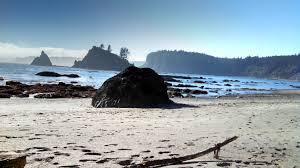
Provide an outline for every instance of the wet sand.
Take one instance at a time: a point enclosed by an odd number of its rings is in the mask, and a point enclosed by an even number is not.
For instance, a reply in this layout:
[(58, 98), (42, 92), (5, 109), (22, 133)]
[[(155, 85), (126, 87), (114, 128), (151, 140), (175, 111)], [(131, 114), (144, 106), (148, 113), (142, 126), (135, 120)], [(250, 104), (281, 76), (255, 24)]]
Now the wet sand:
[(86, 167), (121, 167), (118, 162), (124, 160), (132, 160), (136, 162), (147, 160), (167, 158), (192, 154), (206, 149), (233, 136), (240, 136), (237, 140), (227, 145), (221, 149), (219, 161), (214, 158), (212, 153), (194, 160), (188, 164), (172, 166), (167, 167), (220, 167), (224, 161), (234, 167), (292, 167), (300, 165), (300, 100), (299, 91), (283, 91), (270, 95), (254, 95), (237, 97), (229, 97), (205, 99), (172, 99), (178, 103), (187, 104), (183, 106), (173, 106), (166, 108), (142, 109), (117, 109), (113, 108), (97, 109), (90, 106), (91, 99), (22, 99), (18, 98), (12, 99), (0, 99), (0, 154), (10, 152), (24, 153), (28, 155), (26, 168), (37, 167), (57, 167), (61, 166)]

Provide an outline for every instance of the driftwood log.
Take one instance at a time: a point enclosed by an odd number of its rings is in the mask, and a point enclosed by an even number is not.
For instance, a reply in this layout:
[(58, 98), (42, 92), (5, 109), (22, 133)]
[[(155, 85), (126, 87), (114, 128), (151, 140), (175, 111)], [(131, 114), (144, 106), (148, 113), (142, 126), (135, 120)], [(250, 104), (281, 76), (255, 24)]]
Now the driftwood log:
[(0, 157), (0, 168), (24, 168), (26, 164), (26, 155), (14, 154), (1, 154)]
[(170, 165), (179, 164), (185, 161), (191, 160), (197, 158), (215, 151), (228, 144), (232, 142), (238, 138), (239, 137), (235, 136), (233, 137), (228, 139), (222, 142), (215, 145), (215, 146), (200, 152), (193, 154), (180, 157), (176, 157), (167, 159), (163, 159), (147, 161), (139, 164), (136, 164), (128, 166), (130, 168), (135, 168), (152, 167), (165, 166)]

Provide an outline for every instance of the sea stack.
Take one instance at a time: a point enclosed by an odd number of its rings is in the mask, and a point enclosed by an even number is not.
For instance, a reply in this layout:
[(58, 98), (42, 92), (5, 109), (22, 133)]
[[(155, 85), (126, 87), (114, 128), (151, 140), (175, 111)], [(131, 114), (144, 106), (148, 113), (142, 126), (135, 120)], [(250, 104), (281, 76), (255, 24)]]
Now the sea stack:
[(43, 51), (42, 51), (40, 56), (35, 58), (32, 62), (31, 65), (46, 66), (52, 66), (52, 64), (47, 54)]
[(131, 66), (115, 76), (105, 81), (103, 85), (98, 89), (96, 94), (92, 100), (92, 105), (97, 108), (107, 107), (128, 108), (156, 107), (162, 105), (171, 104), (172, 102), (168, 97), (167, 91), (167, 87), (162, 77), (153, 70), (149, 68), (139, 68)]
[(93, 46), (93, 48), (89, 50), (86, 56), (84, 57), (82, 61), (75, 61), (73, 67), (78, 68), (92, 69), (103, 70), (108, 70), (121, 71), (130, 66), (132, 65), (128, 62), (128, 60), (122, 58), (115, 54), (111, 53), (111, 52), (100, 47)]

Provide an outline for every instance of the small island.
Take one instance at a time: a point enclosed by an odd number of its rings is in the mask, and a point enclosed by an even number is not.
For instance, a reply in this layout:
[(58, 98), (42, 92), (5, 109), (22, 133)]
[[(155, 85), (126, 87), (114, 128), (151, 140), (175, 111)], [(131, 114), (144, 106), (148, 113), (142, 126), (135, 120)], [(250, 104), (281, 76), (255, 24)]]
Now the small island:
[(127, 54), (128, 56), (129, 52), (127, 48), (121, 48), (120, 55), (120, 56), (117, 55), (111, 52), (111, 48), (109, 44), (107, 50), (104, 49), (104, 45), (103, 44), (99, 47), (93, 46), (88, 52), (86, 56), (84, 57), (82, 61), (75, 61), (73, 67), (78, 68), (90, 69), (103, 70), (108, 70), (121, 71), (130, 66), (131, 66), (127, 59)]
[(40, 56), (35, 58), (34, 59), (31, 64), (31, 65), (46, 66), (52, 66), (52, 64), (47, 54), (43, 51), (42, 51)]

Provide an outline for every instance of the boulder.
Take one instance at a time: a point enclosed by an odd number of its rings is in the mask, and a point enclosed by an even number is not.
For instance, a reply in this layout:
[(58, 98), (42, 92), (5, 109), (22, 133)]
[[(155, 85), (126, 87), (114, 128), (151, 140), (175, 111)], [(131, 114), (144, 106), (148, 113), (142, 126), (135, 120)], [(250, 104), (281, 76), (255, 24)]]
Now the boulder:
[(23, 83), (16, 81), (8, 81), (7, 80), (6, 85), (13, 86), (17, 85), (21, 85)]
[(168, 96), (172, 98), (177, 97), (183, 98), (183, 94), (182, 96), (181, 92), (175, 91), (168, 91)]
[(42, 51), (40, 56), (35, 58), (32, 62), (31, 65), (47, 66), (52, 66), (52, 64), (47, 54), (43, 51)]
[(97, 91), (95, 95), (92, 100), (92, 105), (97, 108), (106, 107), (131, 108), (129, 107), (152, 107), (172, 103), (168, 96), (167, 91), (167, 87), (162, 77), (153, 70), (149, 68), (139, 68), (132, 66), (126, 69), (120, 73), (104, 82), (104, 83)]
[(43, 71), (36, 74), (36, 75), (40, 76), (51, 77), (60, 77), (65, 76), (71, 78), (79, 78), (80, 76), (76, 74), (60, 74), (55, 72), (47, 71)]
[(6, 155), (0, 155), (0, 167), (3, 168), (24, 168), (26, 164), (26, 155), (9, 154), (4, 154)]

